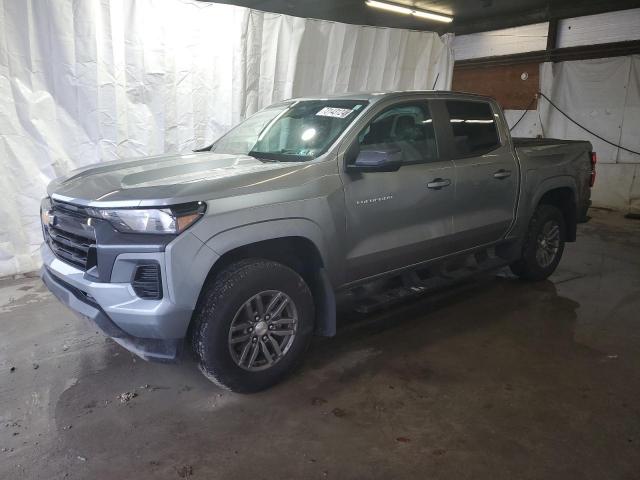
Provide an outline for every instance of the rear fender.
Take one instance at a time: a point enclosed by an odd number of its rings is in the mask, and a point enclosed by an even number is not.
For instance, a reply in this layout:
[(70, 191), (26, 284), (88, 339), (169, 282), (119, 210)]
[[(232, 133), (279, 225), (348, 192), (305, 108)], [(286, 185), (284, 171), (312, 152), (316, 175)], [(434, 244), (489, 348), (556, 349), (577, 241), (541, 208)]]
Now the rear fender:
[(530, 218), (543, 196), (550, 191), (559, 188), (570, 188), (573, 193), (574, 202), (577, 198), (577, 188), (575, 179), (570, 176), (558, 176), (545, 179), (538, 186), (530, 204), (529, 203), (528, 217)]
[(563, 175), (551, 177), (538, 181), (540, 170), (531, 170), (526, 173), (524, 188), (521, 191), (521, 196), (519, 211), (517, 217), (517, 221), (508, 237), (512, 238), (517, 237), (522, 239), (528, 227), (530, 219), (543, 196), (547, 193), (555, 189), (562, 188), (568, 188), (573, 192), (574, 202), (577, 197), (577, 189), (575, 179), (571, 176), (567, 175)]

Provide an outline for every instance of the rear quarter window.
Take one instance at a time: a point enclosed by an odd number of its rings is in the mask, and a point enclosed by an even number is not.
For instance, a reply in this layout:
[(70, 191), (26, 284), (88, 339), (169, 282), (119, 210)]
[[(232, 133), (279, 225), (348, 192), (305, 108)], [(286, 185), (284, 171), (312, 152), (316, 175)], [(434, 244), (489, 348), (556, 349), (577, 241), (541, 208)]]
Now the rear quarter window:
[(486, 102), (479, 101), (447, 100), (445, 104), (449, 115), (449, 120), (453, 138), (453, 145), (452, 152), (455, 158), (462, 158), (482, 155), (496, 149), (501, 145), (494, 114), (490, 104)]

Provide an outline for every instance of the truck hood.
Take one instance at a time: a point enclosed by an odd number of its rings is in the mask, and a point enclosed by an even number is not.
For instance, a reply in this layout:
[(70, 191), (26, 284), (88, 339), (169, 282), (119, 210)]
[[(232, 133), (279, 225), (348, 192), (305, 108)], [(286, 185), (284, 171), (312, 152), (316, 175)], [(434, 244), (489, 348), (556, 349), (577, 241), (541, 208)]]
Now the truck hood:
[(168, 155), (148, 157), (126, 161), (113, 161), (74, 171), (68, 176), (54, 180), (48, 187), (48, 192), (52, 197), (60, 200), (83, 205), (102, 206), (148, 206), (165, 205), (216, 198), (231, 189), (248, 189), (268, 182), (285, 174), (304, 168), (304, 164), (287, 162), (267, 163), (245, 155), (232, 155), (203, 152), (184, 155)]

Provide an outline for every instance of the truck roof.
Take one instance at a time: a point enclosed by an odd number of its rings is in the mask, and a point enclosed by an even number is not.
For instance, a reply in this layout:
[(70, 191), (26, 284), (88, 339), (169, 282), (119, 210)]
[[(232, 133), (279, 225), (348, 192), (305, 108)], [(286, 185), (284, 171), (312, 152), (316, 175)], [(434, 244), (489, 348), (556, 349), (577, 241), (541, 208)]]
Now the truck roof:
[(484, 96), (465, 92), (438, 90), (403, 90), (401, 91), (385, 91), (363, 92), (353, 92), (325, 95), (317, 95), (291, 98), (286, 100), (330, 100), (334, 99), (351, 100), (361, 100), (375, 103), (383, 99), (396, 98), (418, 94), (423, 94), (432, 95), (435, 97), (445, 97), (452, 96), (466, 98), (480, 99), (488, 101), (495, 101), (492, 97)]

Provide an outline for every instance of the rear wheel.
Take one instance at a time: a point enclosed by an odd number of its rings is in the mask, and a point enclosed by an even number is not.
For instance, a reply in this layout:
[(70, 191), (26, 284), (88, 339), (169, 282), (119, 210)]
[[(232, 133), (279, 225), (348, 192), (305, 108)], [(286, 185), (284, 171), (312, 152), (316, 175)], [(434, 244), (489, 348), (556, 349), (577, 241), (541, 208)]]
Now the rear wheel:
[(251, 393), (267, 388), (279, 382), (299, 363), (311, 339), (314, 321), (314, 312), (312, 296), (306, 283), (295, 271), (280, 263), (259, 259), (247, 259), (231, 265), (221, 272), (204, 291), (194, 319), (193, 346), (201, 371), (211, 380), (226, 389), (242, 393)]
[(555, 206), (543, 204), (537, 207), (530, 221), (524, 241), (521, 258), (510, 265), (512, 272), (523, 279), (536, 281), (545, 279), (553, 273), (560, 261), (564, 249), (566, 230), (564, 219), (561, 211)]

